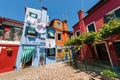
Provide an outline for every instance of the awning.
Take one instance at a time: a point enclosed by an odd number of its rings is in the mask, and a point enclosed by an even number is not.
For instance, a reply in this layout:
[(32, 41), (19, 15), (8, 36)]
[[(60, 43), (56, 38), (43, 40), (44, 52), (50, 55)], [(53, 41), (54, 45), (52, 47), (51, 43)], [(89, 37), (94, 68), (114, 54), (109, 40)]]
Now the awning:
[(29, 62), (35, 50), (34, 48), (28, 48), (24, 49), (21, 60), (22, 63), (26, 63)]

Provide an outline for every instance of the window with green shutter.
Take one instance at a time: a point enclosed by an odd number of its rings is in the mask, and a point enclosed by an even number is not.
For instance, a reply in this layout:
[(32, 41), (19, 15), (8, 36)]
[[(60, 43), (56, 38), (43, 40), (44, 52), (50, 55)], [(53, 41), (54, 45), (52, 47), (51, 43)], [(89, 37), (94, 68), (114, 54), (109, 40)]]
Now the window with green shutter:
[(56, 39), (55, 38), (55, 31), (53, 30), (48, 30), (48, 38)]
[(33, 18), (37, 18), (39, 16), (37, 14), (30, 12), (29, 11), (29, 15)]
[(31, 27), (26, 27), (26, 31), (25, 29), (26, 33), (25, 31), (25, 36), (30, 37), (36, 37), (37, 36), (37, 32), (36, 32), (35, 28)]

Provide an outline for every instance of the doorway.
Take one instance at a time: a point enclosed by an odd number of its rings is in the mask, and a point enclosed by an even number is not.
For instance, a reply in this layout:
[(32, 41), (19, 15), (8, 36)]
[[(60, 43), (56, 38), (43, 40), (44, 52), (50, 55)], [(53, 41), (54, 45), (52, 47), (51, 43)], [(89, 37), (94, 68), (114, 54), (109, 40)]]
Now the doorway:
[(111, 64), (110, 65), (110, 60), (108, 54), (107, 48), (105, 44), (106, 43), (99, 43), (101, 44), (96, 44), (96, 49), (98, 56), (98, 58), (101, 64), (102, 64), (110, 66)]

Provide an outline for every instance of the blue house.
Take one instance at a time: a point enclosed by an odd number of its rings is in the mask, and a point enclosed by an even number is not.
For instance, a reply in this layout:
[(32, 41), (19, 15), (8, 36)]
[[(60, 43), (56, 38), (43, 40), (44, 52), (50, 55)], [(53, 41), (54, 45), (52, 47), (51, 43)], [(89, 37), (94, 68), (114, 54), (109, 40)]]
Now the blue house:
[(28, 8), (27, 6), (26, 11), (24, 25), (22, 36), (19, 47), (16, 63), (16, 69), (18, 70), (23, 67), (32, 66), (39, 66), (41, 64), (40, 61), (40, 56), (42, 55), (44, 57), (44, 61), (46, 60), (45, 57), (46, 53), (45, 55), (46, 49), (46, 27), (49, 21), (49, 16), (47, 14), (47, 9), (43, 7), (42, 6), (42, 10), (37, 10), (32, 8)]

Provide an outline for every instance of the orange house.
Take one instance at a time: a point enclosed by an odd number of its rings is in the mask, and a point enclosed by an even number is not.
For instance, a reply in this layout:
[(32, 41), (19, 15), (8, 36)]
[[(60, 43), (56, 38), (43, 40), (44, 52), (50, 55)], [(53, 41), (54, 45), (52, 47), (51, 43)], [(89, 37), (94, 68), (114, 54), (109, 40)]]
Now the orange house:
[(70, 31), (68, 31), (68, 29), (67, 20), (62, 21), (58, 19), (55, 19), (51, 21), (50, 26), (51, 27), (55, 28), (56, 32), (56, 60), (65, 60), (65, 54), (62, 52), (65, 50), (65, 46), (64, 45), (67, 40), (71, 37)]

